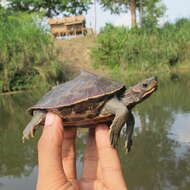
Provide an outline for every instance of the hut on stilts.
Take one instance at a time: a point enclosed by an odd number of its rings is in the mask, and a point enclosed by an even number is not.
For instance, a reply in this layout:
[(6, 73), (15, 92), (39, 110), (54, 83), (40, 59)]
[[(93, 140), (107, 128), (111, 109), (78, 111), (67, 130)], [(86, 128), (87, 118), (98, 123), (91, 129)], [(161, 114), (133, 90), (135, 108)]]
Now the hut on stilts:
[(86, 21), (84, 16), (80, 15), (81, 16), (75, 16), (59, 18), (52, 18), (48, 19), (48, 24), (50, 25), (52, 34), (56, 37), (62, 36), (81, 35), (85, 35), (89, 32), (91, 32), (91, 30), (86, 28), (85, 23), (86, 25)]

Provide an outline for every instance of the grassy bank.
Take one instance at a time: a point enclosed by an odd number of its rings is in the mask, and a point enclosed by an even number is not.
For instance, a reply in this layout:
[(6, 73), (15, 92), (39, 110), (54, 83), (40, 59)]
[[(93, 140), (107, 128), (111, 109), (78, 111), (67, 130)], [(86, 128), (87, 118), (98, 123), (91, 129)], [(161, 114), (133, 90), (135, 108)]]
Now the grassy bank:
[[(68, 40), (53, 40), (49, 33), (40, 26), (36, 21), (37, 16), (21, 13), (15, 13), (13, 14), (1, 9), (0, 13), (0, 92), (22, 91), (26, 89), (37, 88), (55, 84), (64, 80), (65, 76), (69, 76), (67, 67), (74, 72), (83, 69), (98, 73), (105, 75), (110, 75), (116, 79), (128, 79), (132, 75), (138, 75), (146, 73), (152, 73), (175, 70), (189, 67), (190, 53), (190, 37), (189, 32), (190, 24), (190, 20), (186, 19), (182, 19), (173, 24), (168, 23), (160, 28), (148, 28), (130, 29), (123, 27), (116, 27), (109, 25), (103, 28), (98, 36), (79, 38)], [(64, 66), (59, 61), (67, 62)], [(100, 70), (93, 69), (92, 65), (93, 65)], [(58, 47), (60, 53), (56, 52)]]
[(122, 71), (130, 73), (169, 71), (170, 69), (182, 67), (188, 65), (190, 58), (190, 37), (189, 32), (190, 24), (190, 20), (186, 19), (182, 19), (173, 24), (168, 23), (161, 27), (157, 28), (148, 28), (130, 29), (123, 27), (115, 27), (109, 24), (102, 29), (96, 40), (96, 47), (92, 48), (91, 54), (94, 66), (97, 68), (107, 67), (113, 71)]
[(0, 9), (0, 73), (0, 91), (3, 92), (18, 90), (22, 90), (46, 85), (50, 85), (54, 84), (58, 81), (62, 81), (64, 78), (61, 67), (57, 60), (57, 53), (55, 47), (54, 49), (53, 40), (49, 34), (36, 22), (37, 18), (35, 15), (31, 15), (22, 13), (11, 14), (3, 9)]

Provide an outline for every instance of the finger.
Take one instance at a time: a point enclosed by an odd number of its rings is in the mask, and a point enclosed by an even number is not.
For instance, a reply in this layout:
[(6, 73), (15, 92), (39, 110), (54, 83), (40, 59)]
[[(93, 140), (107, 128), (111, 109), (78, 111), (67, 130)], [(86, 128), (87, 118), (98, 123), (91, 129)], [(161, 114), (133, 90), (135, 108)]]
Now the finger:
[[(101, 161), (100, 160), (98, 161), (98, 168), (97, 168), (97, 178), (100, 182), (103, 181), (103, 173), (102, 173), (102, 167), (101, 167), (101, 163), (100, 163)], [(98, 129), (96, 129), (96, 139), (97, 139), (97, 131)], [(97, 143), (97, 146), (99, 146), (99, 143)], [(111, 145), (107, 143), (109, 147)], [(97, 127), (100, 127), (100, 126), (97, 126)], [(98, 156), (99, 156), (99, 153), (98, 153)], [(107, 157), (107, 155), (105, 155)], [(96, 140), (99, 141), (99, 140)], [(97, 147), (97, 148), (99, 148)], [(106, 127), (106, 126), (105, 127)], [(103, 139), (102, 139), (103, 140)], [(105, 145), (104, 145), (105, 146)], [(107, 146), (107, 145), (106, 145)]]
[(89, 129), (89, 134), (88, 141), (86, 149), (84, 156), (84, 163), (83, 167), (82, 180), (87, 181), (95, 180), (97, 177), (97, 162), (98, 164), (97, 150), (95, 140), (95, 134), (94, 129)]
[(98, 181), (95, 181), (94, 185), (94, 189), (97, 190), (111, 190), (106, 187), (105, 186), (101, 181), (97, 180)]
[(60, 186), (65, 184), (66, 182), (66, 178), (62, 165), (62, 152), (63, 132), (64, 130), (62, 124), (62, 120), (56, 115), (51, 113), (47, 113), (45, 124), (42, 135), (38, 143), (38, 155), (39, 171), (37, 189), (47, 189), (44, 187), (48, 187), (48, 183), (50, 186), (55, 183)]
[(125, 190), (127, 189), (123, 176), (119, 158), (118, 154), (116, 150), (117, 149), (112, 148), (111, 143), (110, 145), (109, 131), (108, 127), (105, 125), (100, 125), (96, 127), (95, 135), (98, 153), (99, 160), (101, 169), (101, 174), (103, 178), (105, 186), (111, 189), (116, 189)]
[(62, 148), (62, 160), (63, 166), (65, 173), (66, 176), (68, 180), (72, 181), (72, 180), (76, 179), (76, 163), (75, 146), (76, 128), (70, 129), (66, 129), (65, 127), (64, 132), (64, 138)]
[(104, 186), (104, 184), (97, 180), (93, 181), (84, 181), (80, 182), (80, 189), (91, 190), (111, 190), (109, 189), (108, 188)]
[(103, 181), (103, 177), (102, 172), (100, 161), (98, 159), (97, 166), (97, 180), (102, 181)]

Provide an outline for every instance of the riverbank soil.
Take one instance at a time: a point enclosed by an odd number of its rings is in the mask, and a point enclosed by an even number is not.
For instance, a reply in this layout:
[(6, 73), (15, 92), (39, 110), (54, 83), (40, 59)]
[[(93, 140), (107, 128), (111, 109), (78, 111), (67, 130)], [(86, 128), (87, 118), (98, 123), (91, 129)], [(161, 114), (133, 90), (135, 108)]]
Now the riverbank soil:
[(172, 67), (167, 70), (168, 71), (160, 69), (161, 70), (147, 71), (141, 72), (137, 70), (133, 70), (129, 71), (128, 70), (124, 70), (121, 68), (114, 69), (114, 70), (104, 66), (102, 66), (98, 68), (94, 68), (90, 54), (91, 50), (90, 49), (96, 46), (95, 42), (96, 36), (87, 36), (85, 37), (80, 37), (69, 39), (55, 39), (55, 45), (56, 47), (59, 51), (59, 59), (62, 64), (63, 62), (63, 67), (68, 80), (73, 78), (74, 76), (78, 75), (81, 69), (98, 74), (106, 76), (112, 76), (112, 78), (118, 78), (122, 80), (126, 79), (132, 75), (134, 75), (138, 74), (138, 76), (148, 74), (154, 75), (157, 73), (168, 72), (173, 70), (175, 73), (176, 69), (182, 71), (187, 70), (187, 65), (183, 66), (185, 64), (179, 64), (182, 66)]
[(70, 39), (61, 39), (63, 40), (57, 39), (55, 40), (55, 44), (59, 51), (59, 60), (62, 62), (74, 72), (78, 72), (81, 68), (82, 69), (92, 72), (96, 72), (91, 63), (90, 52), (90, 48), (94, 47), (95, 45), (95, 41), (94, 43), (95, 37), (93, 36), (89, 37), (82, 37)]

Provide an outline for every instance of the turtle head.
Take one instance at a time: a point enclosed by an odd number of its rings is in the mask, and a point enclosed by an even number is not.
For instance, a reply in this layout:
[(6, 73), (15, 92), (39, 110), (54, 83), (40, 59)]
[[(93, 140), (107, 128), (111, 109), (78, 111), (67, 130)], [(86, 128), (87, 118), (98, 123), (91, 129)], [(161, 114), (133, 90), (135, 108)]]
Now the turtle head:
[(148, 78), (140, 82), (134, 86), (133, 86), (126, 90), (122, 99), (122, 102), (128, 107), (132, 107), (141, 102), (148, 97), (155, 91), (156, 91), (158, 85), (158, 81), (157, 77), (150, 77), (152, 78)]

